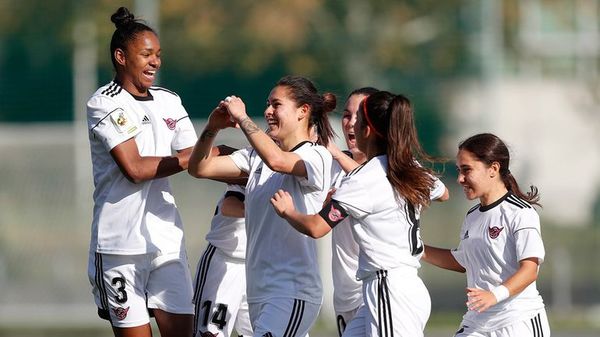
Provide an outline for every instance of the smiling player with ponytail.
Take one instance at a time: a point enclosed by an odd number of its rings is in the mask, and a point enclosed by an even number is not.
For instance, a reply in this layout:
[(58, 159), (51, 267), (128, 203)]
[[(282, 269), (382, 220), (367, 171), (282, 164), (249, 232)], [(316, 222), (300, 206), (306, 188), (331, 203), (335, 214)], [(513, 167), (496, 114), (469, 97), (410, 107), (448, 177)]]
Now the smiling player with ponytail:
[(425, 246), (424, 260), (439, 267), (467, 273), (467, 312), (463, 317), (460, 329), (455, 336), (464, 337), (470, 336), (533, 337), (550, 336), (550, 330), (543, 301), (536, 287), (539, 265), (543, 262), (545, 254), (538, 214), (532, 206), (539, 205), (539, 195), (536, 187), (531, 185), (529, 194), (523, 192), (509, 169), (510, 157), (508, 149), (501, 139), (489, 132), (472, 136), (459, 144), (457, 158), (458, 180), (468, 200), (478, 199), (479, 203), (468, 211), (461, 229), (459, 247), (453, 250)]

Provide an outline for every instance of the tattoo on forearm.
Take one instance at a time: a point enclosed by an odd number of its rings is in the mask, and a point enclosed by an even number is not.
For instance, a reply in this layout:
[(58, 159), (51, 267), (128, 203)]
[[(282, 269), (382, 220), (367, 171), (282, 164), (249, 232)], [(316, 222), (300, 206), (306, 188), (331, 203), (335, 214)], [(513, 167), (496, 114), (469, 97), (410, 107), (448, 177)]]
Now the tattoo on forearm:
[(254, 122), (248, 117), (246, 117), (239, 123), (240, 127), (244, 133), (248, 136), (260, 131), (260, 130)]
[(210, 138), (214, 138), (216, 136), (217, 132), (213, 130), (209, 130), (207, 129), (203, 131), (200, 137), (200, 139), (203, 143), (204, 142)]

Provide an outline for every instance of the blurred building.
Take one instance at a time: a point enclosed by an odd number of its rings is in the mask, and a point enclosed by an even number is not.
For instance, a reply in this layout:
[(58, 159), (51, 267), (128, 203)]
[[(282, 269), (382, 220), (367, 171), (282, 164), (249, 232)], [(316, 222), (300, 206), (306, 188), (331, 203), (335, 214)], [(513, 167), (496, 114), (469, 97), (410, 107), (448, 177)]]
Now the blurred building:
[(599, 82), (600, 30), (598, 17), (600, 9), (599, 0), (556, 1), (526, 0), (513, 2), (513, 7), (507, 7), (508, 1), (472, 1), (465, 9), (465, 18), (475, 23), (469, 41), (472, 55), (480, 67), (479, 76), (466, 79), (459, 85), (454, 84), (446, 92), (453, 120), (451, 134), (447, 142), (448, 153), (454, 153), (458, 141), (478, 132), (492, 132), (504, 139), (511, 149), (512, 162), (511, 167), (523, 189), (534, 183), (540, 190), (543, 207), (542, 216), (556, 224), (590, 224), (593, 220), (593, 211), (600, 202), (600, 141)]

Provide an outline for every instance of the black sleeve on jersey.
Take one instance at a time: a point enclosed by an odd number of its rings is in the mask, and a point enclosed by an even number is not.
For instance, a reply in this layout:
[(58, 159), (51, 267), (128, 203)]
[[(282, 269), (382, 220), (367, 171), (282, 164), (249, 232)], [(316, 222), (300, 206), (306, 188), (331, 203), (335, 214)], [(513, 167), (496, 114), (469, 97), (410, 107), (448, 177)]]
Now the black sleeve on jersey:
[(225, 194), (224, 198), (231, 197), (229, 196), (234, 197), (240, 201), (243, 202), (245, 201), (245, 195), (242, 193), (238, 191), (227, 191)]
[(326, 221), (331, 228), (335, 227), (338, 224), (345, 219), (348, 215), (347, 213), (340, 205), (336, 200), (332, 200), (326, 204), (318, 214)]

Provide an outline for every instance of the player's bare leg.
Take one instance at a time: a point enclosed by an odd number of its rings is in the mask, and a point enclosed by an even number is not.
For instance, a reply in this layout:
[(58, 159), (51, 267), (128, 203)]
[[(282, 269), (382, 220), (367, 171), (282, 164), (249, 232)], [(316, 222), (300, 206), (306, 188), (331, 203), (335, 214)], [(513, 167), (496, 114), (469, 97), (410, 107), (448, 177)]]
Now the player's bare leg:
[(176, 314), (163, 311), (164, 310), (154, 309), (153, 312), (156, 321), (160, 331), (161, 337), (192, 337), (193, 323), (193, 315), (189, 314)]
[(113, 330), (115, 337), (151, 337), (152, 333), (150, 324), (146, 324), (141, 326), (124, 328), (113, 327)]

